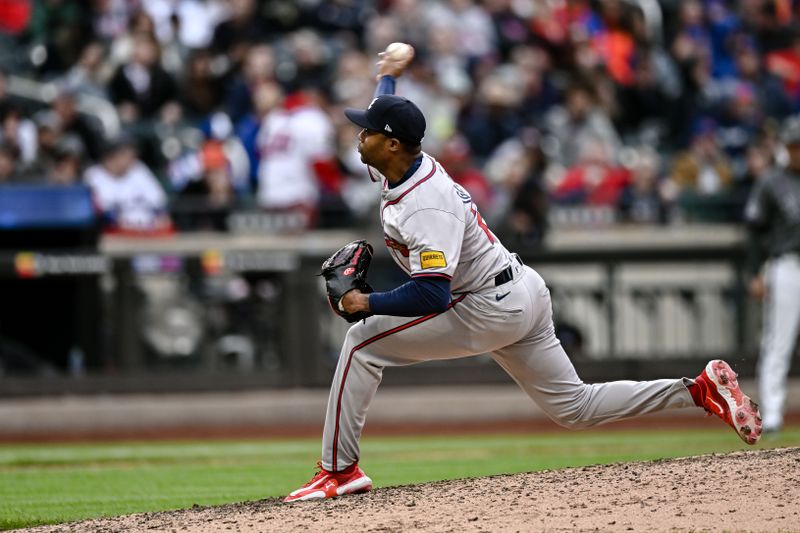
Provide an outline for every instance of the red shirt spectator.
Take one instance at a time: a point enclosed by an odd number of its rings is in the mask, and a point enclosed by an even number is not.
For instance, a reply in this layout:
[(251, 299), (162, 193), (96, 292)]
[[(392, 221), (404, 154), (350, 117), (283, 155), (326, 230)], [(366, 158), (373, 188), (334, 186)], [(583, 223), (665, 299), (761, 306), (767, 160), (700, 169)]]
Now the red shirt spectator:
[(794, 35), (791, 47), (768, 53), (765, 57), (765, 62), (767, 71), (781, 80), (787, 94), (794, 104), (800, 103), (800, 31)]
[(583, 203), (593, 205), (612, 205), (616, 203), (621, 193), (630, 183), (630, 174), (628, 170), (622, 167), (617, 167), (605, 162), (585, 162), (570, 169), (556, 188), (554, 193), (557, 200), (569, 203)]
[(0, 3), (0, 32), (15, 35), (20, 33), (27, 28), (31, 18), (32, 8), (30, 0), (5, 0)]
[(577, 164), (568, 169), (566, 173), (553, 190), (554, 197), (557, 202), (571, 204), (608, 205), (616, 204), (622, 191), (630, 184), (631, 178), (630, 173), (627, 169), (615, 165), (609, 157), (602, 141), (597, 139), (586, 145)]

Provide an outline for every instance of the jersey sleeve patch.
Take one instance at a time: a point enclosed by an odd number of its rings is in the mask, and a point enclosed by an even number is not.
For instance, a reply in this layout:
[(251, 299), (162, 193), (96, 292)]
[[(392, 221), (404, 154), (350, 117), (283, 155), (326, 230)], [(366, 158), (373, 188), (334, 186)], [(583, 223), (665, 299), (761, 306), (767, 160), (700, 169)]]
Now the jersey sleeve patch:
[(421, 269), (447, 267), (447, 262), (444, 254), (442, 251), (430, 250), (426, 250), (421, 252), (420, 253), (420, 263)]

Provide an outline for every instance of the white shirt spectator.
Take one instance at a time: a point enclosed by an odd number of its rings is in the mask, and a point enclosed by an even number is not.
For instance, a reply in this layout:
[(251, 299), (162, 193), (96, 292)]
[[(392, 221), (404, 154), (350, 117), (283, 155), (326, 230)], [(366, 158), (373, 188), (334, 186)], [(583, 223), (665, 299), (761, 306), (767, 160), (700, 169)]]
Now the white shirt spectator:
[(299, 107), (276, 109), (269, 113), (265, 118), (258, 136), (257, 143), (260, 159), (258, 174), (258, 202), (262, 207), (278, 209), (294, 207), (302, 205), (316, 207), (319, 197), (319, 186), (313, 165), (317, 161), (325, 161), (334, 158), (334, 128), (328, 116), (318, 108), (310, 105), (303, 105)]
[(218, 23), (226, 17), (226, 3), (219, 0), (149, 0), (143, 3), (143, 8), (153, 19), (158, 40), (163, 44), (170, 42), (174, 39), (172, 22), (170, 19), (173, 14), (179, 18), (179, 32), (178, 39), (182, 45), (192, 48), (203, 48), (209, 45), (213, 36), (214, 29)]
[(17, 147), (19, 151), (20, 160), (24, 165), (28, 165), (34, 162), (37, 156), (38, 144), (38, 137), (37, 128), (32, 120), (22, 117), (19, 113), (15, 112), (8, 116), (3, 124), (0, 124), (0, 142), (8, 143)]
[(112, 174), (101, 163), (86, 169), (84, 176), (85, 181), (91, 188), (96, 202), (100, 210), (111, 218), (117, 227), (123, 230), (146, 231), (155, 229), (166, 211), (167, 197), (153, 173), (141, 161), (136, 161), (123, 174), (116, 176)]

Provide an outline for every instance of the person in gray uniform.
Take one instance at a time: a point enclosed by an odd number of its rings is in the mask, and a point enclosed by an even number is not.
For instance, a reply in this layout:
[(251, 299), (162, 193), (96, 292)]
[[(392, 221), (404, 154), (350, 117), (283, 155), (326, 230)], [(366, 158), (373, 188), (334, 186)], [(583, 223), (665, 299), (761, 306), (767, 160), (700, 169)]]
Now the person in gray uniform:
[(753, 297), (764, 300), (761, 344), (758, 371), (759, 400), (763, 411), (763, 432), (776, 432), (782, 429), (786, 395), (786, 383), (800, 324), (800, 118), (787, 119), (781, 132), (781, 141), (785, 144), (789, 157), (787, 168), (774, 168), (755, 184), (745, 208), (745, 217), (749, 230), (748, 270), (751, 276), (749, 291)]
[(346, 117), (360, 127), (358, 150), (372, 177), (381, 187), (380, 217), (385, 242), (394, 261), (409, 275), (409, 281), (391, 291), (366, 294), (354, 289), (344, 294), (335, 305), (345, 312), (371, 314), (348, 330), (333, 379), (328, 402), (319, 470), (311, 480), (287, 496), (284, 501), (291, 502), (363, 492), (372, 489), (372, 481), (359, 466), (360, 450), (359, 442), (369, 405), (377, 390), (384, 368), (437, 359), (451, 359), (488, 353), (555, 422), (569, 428), (582, 428), (672, 408), (699, 406), (721, 417), (749, 445), (759, 441), (761, 424), (757, 407), (739, 388), (735, 373), (725, 361), (711, 360), (697, 378), (668, 379), (587, 384), (581, 380), (555, 334), (550, 293), (541, 276), (506, 249), (484, 221), (468, 192), (454, 182), (438, 161), (420, 149), (427, 123), (419, 108), (406, 98), (394, 95), (395, 78), (401, 74), (412, 58), (396, 59), (382, 53), (377, 94), (366, 110), (346, 109)]

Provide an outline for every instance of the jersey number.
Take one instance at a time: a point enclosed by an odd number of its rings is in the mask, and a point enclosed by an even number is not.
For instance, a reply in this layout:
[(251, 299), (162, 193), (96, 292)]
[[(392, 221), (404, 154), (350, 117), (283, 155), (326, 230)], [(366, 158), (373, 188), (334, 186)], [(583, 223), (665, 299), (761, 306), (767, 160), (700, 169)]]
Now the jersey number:
[(470, 208), (471, 212), (476, 216), (476, 220), (479, 227), (483, 230), (490, 242), (490, 243), (494, 244), (495, 240), (490, 231), (487, 225), (473, 204)]
[(262, 147), (260, 156), (267, 157), (271, 155), (279, 154), (288, 152), (291, 144), (291, 137), (284, 133), (279, 133), (267, 138), (266, 144)]

